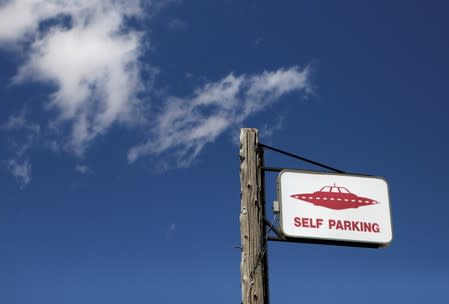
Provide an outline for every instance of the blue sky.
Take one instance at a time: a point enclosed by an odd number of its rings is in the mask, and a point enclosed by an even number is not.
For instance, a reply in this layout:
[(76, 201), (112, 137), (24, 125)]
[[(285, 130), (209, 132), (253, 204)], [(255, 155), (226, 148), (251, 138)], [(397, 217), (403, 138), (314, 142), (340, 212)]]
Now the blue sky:
[[(240, 127), (259, 128), (262, 142), (311, 158), (348, 172), (378, 175), (388, 179), (393, 213), (394, 239), (390, 247), (380, 250), (312, 245), (269, 243), (271, 302), (335, 301), (348, 303), (409, 302), (447, 303), (449, 299), (449, 232), (447, 186), (449, 179), (448, 108), (449, 92), (449, 33), (448, 4), (443, 1), (280, 1), (112, 1), (30, 1), (0, 1), (0, 191), (0, 302), (5, 304), (26, 303), (240, 303), (239, 207), (239, 182), (238, 139)], [(308, 165), (268, 152), (265, 161), (272, 166), (311, 169)], [(275, 173), (267, 176), (267, 206), (275, 199)]]

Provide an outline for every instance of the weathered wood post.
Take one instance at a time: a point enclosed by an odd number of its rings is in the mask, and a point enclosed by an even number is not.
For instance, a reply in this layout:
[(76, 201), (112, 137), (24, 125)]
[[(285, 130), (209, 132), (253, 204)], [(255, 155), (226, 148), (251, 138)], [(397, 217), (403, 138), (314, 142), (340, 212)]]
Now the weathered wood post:
[(258, 147), (258, 129), (245, 128), (241, 130), (240, 139), (240, 162), (241, 203), (240, 218), (241, 246), (242, 250), (241, 263), (240, 267), (241, 273), (242, 304), (268, 304), (268, 289), (267, 260), (266, 244), (263, 220), (264, 213), (263, 180), (262, 168), (263, 166), (263, 153)]

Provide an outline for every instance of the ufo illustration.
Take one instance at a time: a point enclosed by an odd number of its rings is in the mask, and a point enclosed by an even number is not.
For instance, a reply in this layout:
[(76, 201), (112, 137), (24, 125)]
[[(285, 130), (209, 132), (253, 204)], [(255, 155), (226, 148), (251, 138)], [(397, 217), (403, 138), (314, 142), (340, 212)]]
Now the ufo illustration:
[(350, 192), (347, 188), (334, 185), (332, 186), (324, 186), (318, 191), (311, 193), (295, 194), (290, 196), (293, 198), (313, 204), (313, 205), (325, 207), (330, 209), (339, 210), (345, 209), (356, 208), (378, 204), (379, 202), (373, 199), (359, 196)]

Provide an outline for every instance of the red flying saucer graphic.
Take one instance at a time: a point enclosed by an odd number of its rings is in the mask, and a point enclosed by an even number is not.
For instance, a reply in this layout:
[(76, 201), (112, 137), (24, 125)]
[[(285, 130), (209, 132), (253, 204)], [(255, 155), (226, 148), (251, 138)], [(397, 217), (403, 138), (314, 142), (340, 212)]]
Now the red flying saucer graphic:
[(369, 198), (358, 196), (350, 192), (347, 188), (343, 187), (339, 187), (334, 184), (334, 186), (324, 186), (318, 191), (312, 193), (308, 193), (298, 194), (291, 195), (293, 198), (311, 203), (317, 206), (321, 206), (332, 209), (337, 210), (355, 208), (377, 204), (380, 203), (375, 200)]

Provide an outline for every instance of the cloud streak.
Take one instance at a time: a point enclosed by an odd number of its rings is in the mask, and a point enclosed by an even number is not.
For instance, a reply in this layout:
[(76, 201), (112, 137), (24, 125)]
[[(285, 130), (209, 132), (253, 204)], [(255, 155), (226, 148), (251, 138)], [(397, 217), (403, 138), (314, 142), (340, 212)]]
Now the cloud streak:
[(262, 110), (279, 100), (281, 96), (295, 91), (310, 92), (309, 75), (309, 68), (292, 67), (287, 69), (281, 69), (274, 71), (267, 71), (260, 74), (236, 76), (231, 74), (216, 82), (209, 83), (196, 90), (191, 98), (170, 97), (155, 121), (149, 137), (147, 141), (131, 148), (128, 154), (128, 159), (131, 163), (146, 155), (159, 156), (163, 154), (169, 154), (175, 161), (177, 167), (187, 167), (198, 155), (206, 144), (214, 141), (218, 136), (231, 127), (240, 125), (249, 116)]

